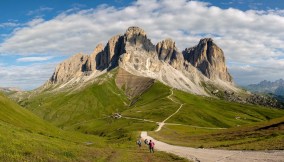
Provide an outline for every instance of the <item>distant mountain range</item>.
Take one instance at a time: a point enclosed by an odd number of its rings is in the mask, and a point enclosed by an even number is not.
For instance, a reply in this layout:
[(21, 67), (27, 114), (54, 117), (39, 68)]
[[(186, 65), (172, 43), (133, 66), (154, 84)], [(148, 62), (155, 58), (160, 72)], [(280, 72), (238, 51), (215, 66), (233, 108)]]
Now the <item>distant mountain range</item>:
[(281, 102), (284, 103), (284, 80), (282, 79), (280, 79), (273, 82), (274, 81), (269, 81), (265, 80), (260, 82), (261, 83), (255, 84), (251, 84), (247, 86), (243, 87), (246, 89), (252, 92), (259, 94), (265, 94), (271, 97), (276, 99)]
[(261, 83), (255, 84), (251, 84), (245, 87), (247, 89), (253, 92), (258, 93), (269, 93), (280, 96), (284, 96), (284, 80), (282, 79), (280, 79), (273, 82), (274, 81), (269, 81), (265, 80), (260, 82)]
[(13, 87), (0, 87), (0, 92), (3, 92), (5, 94), (9, 94), (17, 92), (20, 92), (23, 91), (19, 88)]

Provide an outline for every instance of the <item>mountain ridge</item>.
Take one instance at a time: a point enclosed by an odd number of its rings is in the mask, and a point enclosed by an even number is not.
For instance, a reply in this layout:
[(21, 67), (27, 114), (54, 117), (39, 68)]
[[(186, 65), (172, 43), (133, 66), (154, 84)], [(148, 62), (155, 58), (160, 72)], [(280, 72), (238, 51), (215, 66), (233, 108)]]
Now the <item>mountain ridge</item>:
[(277, 95), (284, 96), (284, 80), (282, 79), (277, 79), (279, 80), (271, 81), (264, 80), (256, 84), (251, 84), (244, 87), (251, 91), (258, 93), (271, 93)]
[[(201, 39), (197, 46), (190, 48), (194, 53), (187, 53), (185, 48), (181, 53), (177, 48), (173, 39), (168, 38), (159, 42), (155, 45), (148, 38), (146, 32), (142, 29), (138, 27), (129, 27), (123, 35), (116, 35), (111, 38), (104, 47), (103, 44), (98, 44), (92, 54), (86, 55), (80, 53), (73, 56), (59, 64), (56, 68), (52, 76), (40, 89), (46, 89), (52, 87), (55, 89), (63, 89), (67, 87), (74, 87), (80, 83), (81, 85), (93, 80), (97, 77), (117, 67), (121, 68), (134, 75), (139, 76), (146, 77), (157, 80), (171, 87), (195, 94), (208, 96), (213, 95), (202, 87), (203, 82), (209, 83), (220, 89), (225, 89), (235, 92), (240, 90), (234, 86), (233, 80), (226, 67), (224, 54), (222, 50), (215, 44), (211, 38)], [(204, 43), (205, 39), (207, 42), (206, 47), (199, 43)], [(200, 62), (194, 61), (193, 60), (197, 57)], [(203, 57), (205, 52), (208, 57)], [(203, 48), (195, 48), (199, 46)]]
[(264, 80), (256, 84), (251, 84), (247, 86), (244, 86), (245, 89), (249, 89), (248, 90), (258, 94), (264, 94), (272, 97), (277, 99), (278, 101), (282, 102), (282, 105), (284, 105), (284, 80), (282, 79), (277, 79), (279, 80), (271, 81)]

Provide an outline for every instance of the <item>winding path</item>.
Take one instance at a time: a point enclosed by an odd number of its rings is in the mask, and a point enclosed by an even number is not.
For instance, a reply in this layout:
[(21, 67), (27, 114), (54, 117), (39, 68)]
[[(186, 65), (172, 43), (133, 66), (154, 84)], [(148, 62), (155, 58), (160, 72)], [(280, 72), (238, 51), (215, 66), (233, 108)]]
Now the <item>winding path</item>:
[[(284, 162), (284, 151), (239, 151), (229, 150), (207, 149), (201, 149), (188, 147), (171, 145), (157, 140), (147, 135), (147, 131), (142, 131), (141, 136), (142, 140), (146, 139), (155, 141), (155, 149), (161, 151), (171, 153), (190, 160), (196, 162)], [(171, 88), (171, 94), (167, 98), (176, 103), (180, 105), (178, 109), (171, 115), (161, 122), (157, 122), (150, 120), (137, 118), (127, 117), (123, 117), (121, 118), (136, 120), (151, 122), (156, 122), (159, 126), (155, 131), (156, 132), (160, 131), (165, 124), (170, 125), (183, 125), (185, 124), (168, 123), (164, 123), (174, 115), (180, 111), (184, 104), (178, 102), (171, 98), (173, 94), (173, 90)], [(227, 128), (222, 128), (202, 127), (190, 125), (185, 125), (188, 126), (205, 129), (225, 129)]]
[(144, 139), (153, 140), (155, 143), (155, 149), (157, 150), (175, 154), (176, 155), (183, 157), (195, 162), (249, 162), (283, 162), (284, 160), (284, 151), (236, 151), (228, 150), (206, 149), (200, 149), (188, 147), (178, 146), (172, 145), (156, 140), (153, 138), (147, 135), (147, 132), (143, 131), (142, 133), (141, 131), (141, 138)]
[(158, 122), (158, 126), (159, 125), (157, 129), (154, 131), (156, 132), (160, 131), (165, 124), (165, 122), (169, 119), (174, 115), (178, 113), (184, 104), (181, 104), (178, 102), (172, 99), (171, 96), (173, 95), (173, 91), (174, 90), (170, 89), (171, 90), (171, 94), (168, 96), (166, 97), (169, 99), (173, 102), (175, 102), (176, 103), (181, 105), (180, 106), (177, 110), (177, 111), (172, 114), (163, 121), (162, 122)]

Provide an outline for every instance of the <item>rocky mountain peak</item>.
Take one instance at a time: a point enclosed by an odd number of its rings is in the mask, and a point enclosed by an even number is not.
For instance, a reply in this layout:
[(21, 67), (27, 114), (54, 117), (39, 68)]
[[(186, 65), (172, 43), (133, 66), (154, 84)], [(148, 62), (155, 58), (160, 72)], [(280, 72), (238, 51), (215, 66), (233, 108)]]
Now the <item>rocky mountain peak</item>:
[(125, 36), (129, 38), (136, 35), (139, 36), (146, 36), (146, 32), (142, 29), (138, 27), (134, 26), (130, 27), (126, 30)]
[(160, 60), (167, 61), (165, 60), (170, 60), (173, 54), (176, 53), (177, 50), (175, 46), (175, 42), (172, 39), (168, 38), (164, 40), (158, 43), (157, 42), (156, 49)]
[(79, 53), (72, 56), (72, 57), (64, 61), (57, 66), (50, 80), (53, 83), (62, 83), (67, 82), (71, 79), (77, 76), (80, 76), (82, 72), (87, 71), (85, 70), (90, 69), (86, 67), (86, 64), (90, 56), (82, 54), (83, 53)]
[(202, 38), (201, 40), (200, 38), (199, 44), (206, 44), (211, 43), (209, 44), (213, 43), (213, 39), (211, 38)]
[[(81, 54), (77, 54), (68, 59), (57, 66), (55, 71), (48, 83), (55, 84), (60, 83), (62, 88), (67, 85), (71, 87), (75, 84), (92, 81), (98, 76), (115, 68), (118, 67), (123, 69), (131, 74), (142, 77), (146, 77), (159, 80), (159, 81), (172, 87), (191, 92), (196, 94), (207, 95), (207, 93), (201, 85), (200, 82), (207, 82), (208, 78), (213, 82), (224, 87), (234, 90), (234, 87), (229, 84), (224, 85), (223, 83), (226, 82), (232, 82), (232, 79), (227, 69), (223, 52), (213, 41), (211, 38), (207, 38), (201, 39), (198, 45), (194, 47), (185, 49), (182, 53), (178, 51), (176, 44), (172, 39), (168, 38), (154, 45), (147, 36), (144, 30), (138, 27), (129, 27), (123, 35), (116, 35), (109, 39), (106, 45), (100, 44), (97, 45), (92, 54), (88, 55)], [(134, 84), (128, 84), (131, 89), (135, 89), (136, 83)], [(215, 82), (217, 79), (224, 81), (224, 82)], [(134, 77), (130, 77), (131, 83)], [(125, 82), (120, 82), (124, 84)]]
[(174, 67), (177, 68), (181, 66), (182, 66), (184, 60), (183, 59), (182, 55), (178, 50), (176, 46), (174, 41), (172, 39), (168, 38), (164, 40), (158, 43), (157, 42), (156, 49), (159, 59), (168, 63)]
[(103, 52), (104, 48), (104, 47), (102, 43), (101, 43), (97, 45), (92, 54), (91, 54), (86, 62), (86, 71), (95, 71), (97, 69), (97, 65), (101, 64), (100, 63), (100, 57), (104, 51)]
[(109, 40), (105, 48), (104, 49), (104, 53), (101, 57), (100, 70), (102, 70), (106, 68), (113, 68), (117, 66), (118, 65), (117, 63), (120, 55), (124, 53), (125, 43), (124, 36), (120, 35), (116, 35), (109, 39)]
[(90, 55), (96, 55), (104, 50), (104, 45), (101, 43), (99, 43), (95, 48), (92, 54)]
[(194, 47), (190, 48), (186, 48), (183, 52), (184, 57), (186, 61), (190, 62), (193, 66), (200, 70), (204, 75), (210, 79), (214, 79), (212, 80), (218, 79), (229, 82), (232, 82), (232, 78), (229, 73), (226, 66), (224, 54), (221, 48), (218, 47), (213, 41), (213, 39), (209, 38), (205, 38), (200, 40), (198, 45)]

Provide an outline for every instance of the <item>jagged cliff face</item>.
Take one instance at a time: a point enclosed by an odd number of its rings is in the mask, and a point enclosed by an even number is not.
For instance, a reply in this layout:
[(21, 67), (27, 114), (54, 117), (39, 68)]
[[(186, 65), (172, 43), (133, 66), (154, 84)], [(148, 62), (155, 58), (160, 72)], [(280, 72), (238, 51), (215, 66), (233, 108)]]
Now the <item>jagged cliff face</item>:
[(232, 78), (228, 71), (225, 63), (225, 59), (224, 54), (221, 48), (220, 48), (215, 44), (211, 38), (204, 38), (206, 39), (201, 39), (198, 45), (194, 47), (185, 49), (183, 52), (184, 57), (186, 61), (190, 62), (193, 66), (200, 70), (204, 75), (210, 79), (218, 79), (229, 82), (232, 82)]
[[(185, 49), (182, 53), (178, 51), (174, 41), (170, 39), (166, 39), (160, 42), (155, 45), (148, 39), (145, 31), (138, 27), (131, 27), (122, 35), (116, 35), (109, 40), (105, 47), (101, 44), (97, 45), (93, 53), (89, 55), (78, 54), (58, 65), (54, 73), (49, 82), (52, 84), (59, 84), (66, 83), (73, 79), (72, 85), (74, 83), (78, 83), (78, 80), (89, 80), (116, 67), (121, 67), (128, 75), (128, 81), (124, 83), (127, 83), (130, 89), (136, 84), (132, 84), (131, 78), (137, 78), (129, 76), (130, 75), (135, 75), (141, 77), (146, 77), (157, 80), (171, 87), (194, 93), (196, 94), (207, 95), (207, 93), (201, 85), (202, 82), (220, 80), (224, 83), (231, 85), (232, 79), (227, 69), (223, 52), (216, 44), (214, 44), (212, 39), (202, 39), (197, 46)], [(121, 77), (117, 83), (118, 87), (122, 87), (121, 82), (122, 84)], [(81, 79), (86, 77), (89, 79)]]
[(99, 67), (101, 63), (100, 56), (103, 55), (104, 51), (103, 50), (104, 46), (103, 48), (103, 44), (98, 44), (93, 52), (88, 59), (86, 63), (86, 71), (96, 71), (98, 65)]
[(156, 53), (155, 47), (147, 37), (146, 34), (143, 29), (141, 29), (137, 27), (130, 27), (126, 32), (124, 36), (125, 44), (125, 52), (120, 58), (119, 62), (119, 66), (122, 67), (126, 68), (128, 67), (134, 69), (138, 71), (143, 71), (147, 70), (155, 72), (159, 71), (160, 61), (159, 63), (158, 57)]
[(71, 57), (70, 59), (66, 60), (58, 65), (55, 70), (50, 80), (53, 83), (62, 83), (67, 82), (71, 79), (75, 77), (79, 77), (88, 69), (90, 69), (86, 66), (87, 61), (89, 60), (90, 56), (79, 53)]
[(77, 54), (61, 63), (57, 66), (50, 80), (51, 83), (65, 83), (71, 80), (72, 79), (81, 78), (85, 76), (88, 76), (94, 73), (105, 70), (105, 69), (112, 68), (117, 66), (118, 59), (121, 54), (124, 53), (124, 41), (122, 36), (118, 35), (113, 37), (108, 41), (108, 42), (106, 46), (104, 48), (103, 44), (98, 44), (92, 54), (88, 55), (81, 54)]
[(170, 64), (171, 65), (175, 68), (181, 69), (183, 65), (184, 60), (182, 54), (183, 53), (180, 53), (176, 47), (175, 42), (171, 39), (166, 39), (160, 42), (156, 45), (156, 50), (160, 60), (165, 61), (165, 62)]

